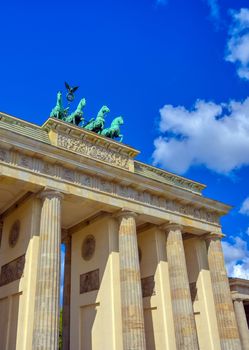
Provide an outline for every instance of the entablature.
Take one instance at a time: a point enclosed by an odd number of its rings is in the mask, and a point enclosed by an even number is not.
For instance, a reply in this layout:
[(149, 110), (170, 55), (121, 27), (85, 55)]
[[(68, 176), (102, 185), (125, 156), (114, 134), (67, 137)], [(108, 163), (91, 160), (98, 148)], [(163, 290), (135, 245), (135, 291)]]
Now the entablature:
[[(219, 228), (219, 217), (227, 213), (230, 207), (222, 203), (204, 197), (197, 193), (167, 182), (162, 182), (149, 176), (145, 176), (118, 166), (114, 166), (106, 162), (101, 162), (91, 157), (82, 156), (79, 152), (70, 152), (65, 148), (58, 146), (58, 137), (61, 133), (64, 137), (68, 137), (68, 124), (50, 118), (43, 127), (48, 128), (47, 124), (51, 125), (50, 144), (21, 135), (17, 137), (14, 132), (0, 127), (0, 137), (4, 142), (0, 147), (0, 164), (5, 165), (12, 169), (11, 176), (15, 176), (16, 169), (16, 176), (20, 176), (20, 171), (27, 172), (26, 181), (34, 181), (42, 186), (47, 181), (59, 190), (63, 184), (72, 191), (72, 186), (96, 193), (105, 195), (107, 202), (114, 203), (116, 198), (128, 202), (134, 206), (138, 206), (141, 213), (146, 206), (146, 214), (150, 211), (161, 217), (167, 214), (171, 219), (175, 216), (182, 220), (187, 220), (188, 224), (194, 226), (197, 221)], [(123, 147), (123, 154), (133, 161), (132, 149), (115, 141), (109, 141), (117, 147)], [(92, 132), (80, 132), (81, 139), (91, 143)], [(69, 135), (75, 138), (79, 128), (70, 125)], [(107, 144), (101, 144), (102, 149), (112, 149), (105, 138), (101, 136), (101, 140)], [(99, 135), (94, 134), (94, 145), (98, 146)], [(93, 194), (88, 197), (94, 198)], [(115, 152), (119, 152), (116, 147)]]

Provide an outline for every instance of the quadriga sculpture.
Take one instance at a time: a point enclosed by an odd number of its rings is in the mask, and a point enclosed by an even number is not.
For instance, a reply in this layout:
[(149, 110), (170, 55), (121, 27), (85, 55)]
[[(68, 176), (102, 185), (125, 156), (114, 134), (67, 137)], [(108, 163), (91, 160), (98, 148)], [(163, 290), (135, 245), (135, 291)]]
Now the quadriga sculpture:
[(123, 136), (124, 135), (120, 134), (120, 125), (122, 125), (124, 124), (123, 117), (121, 116), (117, 117), (112, 121), (110, 128), (106, 128), (99, 133), (102, 135), (113, 139), (118, 137), (120, 138), (120, 142), (122, 142), (123, 138)]
[(50, 114), (50, 117), (54, 117), (59, 119), (63, 119), (67, 114), (68, 108), (66, 109), (63, 108), (62, 101), (62, 94), (60, 90), (57, 94), (57, 98), (56, 105), (52, 110)]
[(105, 115), (110, 112), (109, 108), (106, 106), (102, 106), (102, 107), (98, 113), (96, 118), (97, 119), (93, 118), (85, 125), (84, 126), (85, 129), (98, 133), (102, 133), (100, 132), (104, 129), (105, 119)]
[(86, 103), (86, 99), (84, 98), (82, 99), (81, 99), (78, 105), (76, 110), (71, 114), (69, 116), (65, 116), (63, 119), (64, 121), (72, 123), (76, 125), (78, 125), (82, 122), (84, 121), (83, 114), (83, 108), (85, 107)]

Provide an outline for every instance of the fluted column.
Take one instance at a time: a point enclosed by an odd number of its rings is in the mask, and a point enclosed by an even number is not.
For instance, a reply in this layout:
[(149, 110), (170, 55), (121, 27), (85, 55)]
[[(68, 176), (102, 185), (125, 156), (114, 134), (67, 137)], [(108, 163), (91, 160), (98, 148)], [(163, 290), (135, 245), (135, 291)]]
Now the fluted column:
[(121, 296), (122, 318), (123, 346), (123, 350), (146, 350), (144, 325), (143, 306), (140, 272), (137, 239), (136, 230), (135, 213), (127, 211), (123, 211), (118, 216), (120, 221), (119, 230), (119, 245), (120, 267), (120, 280)]
[(206, 237), (208, 252), (208, 261), (212, 284), (218, 326), (222, 350), (241, 350), (241, 342), (240, 342), (238, 330), (230, 292), (229, 284), (226, 271), (221, 243), (221, 239), (222, 235), (215, 234), (211, 234)]
[(54, 191), (46, 190), (41, 194), (42, 204), (40, 227), (40, 240), (37, 283), (36, 290), (33, 341), (33, 350), (58, 350), (59, 319), (59, 305), (60, 283), (60, 260), (61, 238), (61, 203), (62, 195)]
[(62, 319), (63, 329), (62, 334), (63, 340), (62, 345), (63, 343), (63, 350), (70, 350), (70, 312), (71, 280), (71, 236), (69, 235), (62, 241), (65, 245), (65, 252), (64, 273), (64, 278), (63, 299), (63, 314)]
[(173, 312), (175, 332), (177, 348), (179, 350), (197, 350), (199, 349), (198, 345), (197, 334), (189, 285), (186, 263), (184, 248), (182, 238), (181, 226), (174, 224), (170, 224), (162, 227), (167, 232), (166, 244), (166, 248), (168, 265)]
[(249, 331), (247, 323), (245, 311), (244, 307), (243, 300), (236, 298), (234, 301), (234, 308), (238, 326), (239, 332), (240, 337), (242, 345), (242, 350), (249, 350)]

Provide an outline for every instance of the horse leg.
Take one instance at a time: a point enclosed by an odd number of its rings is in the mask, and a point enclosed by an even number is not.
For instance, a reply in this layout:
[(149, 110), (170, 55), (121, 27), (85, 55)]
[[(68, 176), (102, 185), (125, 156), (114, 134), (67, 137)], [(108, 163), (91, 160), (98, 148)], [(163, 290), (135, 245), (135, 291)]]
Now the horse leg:
[(121, 134), (119, 134), (120, 139), (119, 142), (122, 142), (123, 140), (123, 135)]

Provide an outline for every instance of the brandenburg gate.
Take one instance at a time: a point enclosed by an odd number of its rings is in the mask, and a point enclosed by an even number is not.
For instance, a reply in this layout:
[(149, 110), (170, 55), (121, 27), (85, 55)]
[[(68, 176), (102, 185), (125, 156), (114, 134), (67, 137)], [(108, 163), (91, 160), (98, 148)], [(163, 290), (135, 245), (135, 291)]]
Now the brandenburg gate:
[(58, 118), (50, 117), (41, 127), (33, 124), (0, 112), (0, 350), (58, 350), (59, 336), (61, 242), (65, 249), (63, 312), (63, 350), (84, 350), (241, 350), (242, 348), (221, 247), (222, 231), (219, 218), (227, 213), (231, 207), (202, 195), (205, 185), (140, 162), (135, 159), (139, 152), (130, 146)]

